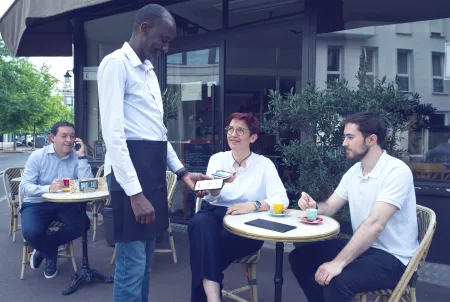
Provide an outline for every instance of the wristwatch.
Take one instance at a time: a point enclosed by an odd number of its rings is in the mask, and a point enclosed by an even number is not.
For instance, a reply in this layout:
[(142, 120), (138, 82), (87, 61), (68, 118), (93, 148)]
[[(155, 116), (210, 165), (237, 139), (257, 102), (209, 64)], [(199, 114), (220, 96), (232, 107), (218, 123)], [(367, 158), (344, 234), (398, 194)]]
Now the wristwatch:
[(254, 201), (253, 203), (256, 209), (254, 210), (257, 211), (261, 208), (261, 202), (259, 201)]
[(180, 172), (177, 176), (177, 179), (178, 181), (182, 179), (185, 175), (189, 173), (185, 168), (184, 170)]
[(81, 156), (77, 158), (80, 160), (83, 159), (87, 159), (87, 157), (85, 156)]

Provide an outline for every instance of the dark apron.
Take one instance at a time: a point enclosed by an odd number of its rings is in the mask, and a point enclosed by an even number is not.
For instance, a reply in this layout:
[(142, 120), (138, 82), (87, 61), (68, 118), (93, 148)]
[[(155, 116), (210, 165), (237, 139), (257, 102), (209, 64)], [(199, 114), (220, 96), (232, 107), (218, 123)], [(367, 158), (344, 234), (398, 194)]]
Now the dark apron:
[(155, 210), (155, 221), (151, 224), (140, 224), (136, 222), (135, 216), (131, 206), (130, 199), (126, 194), (116, 179), (113, 171), (108, 175), (111, 204), (113, 211), (113, 217), (115, 242), (127, 242), (145, 240), (159, 236), (165, 232), (168, 228), (168, 208), (166, 178), (167, 160), (167, 141), (127, 141), (128, 150), (138, 178), (145, 196), (152, 204)]

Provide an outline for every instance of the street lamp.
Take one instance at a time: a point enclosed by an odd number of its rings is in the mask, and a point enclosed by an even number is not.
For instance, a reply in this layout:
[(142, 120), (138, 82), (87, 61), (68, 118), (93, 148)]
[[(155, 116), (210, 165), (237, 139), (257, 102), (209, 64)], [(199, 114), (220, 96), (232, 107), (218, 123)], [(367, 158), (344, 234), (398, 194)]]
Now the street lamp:
[(67, 70), (65, 76), (64, 74), (65, 82), (65, 87), (71, 87), (71, 78), (72, 76), (68, 73), (71, 72), (73, 73), (73, 70)]

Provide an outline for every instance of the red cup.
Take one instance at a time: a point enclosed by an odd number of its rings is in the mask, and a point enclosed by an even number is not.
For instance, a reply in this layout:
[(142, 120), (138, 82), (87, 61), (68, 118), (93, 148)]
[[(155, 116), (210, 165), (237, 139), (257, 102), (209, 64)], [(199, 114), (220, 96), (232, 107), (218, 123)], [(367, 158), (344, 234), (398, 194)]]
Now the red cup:
[(63, 181), (65, 187), (69, 187), (70, 182), (70, 178), (64, 178)]

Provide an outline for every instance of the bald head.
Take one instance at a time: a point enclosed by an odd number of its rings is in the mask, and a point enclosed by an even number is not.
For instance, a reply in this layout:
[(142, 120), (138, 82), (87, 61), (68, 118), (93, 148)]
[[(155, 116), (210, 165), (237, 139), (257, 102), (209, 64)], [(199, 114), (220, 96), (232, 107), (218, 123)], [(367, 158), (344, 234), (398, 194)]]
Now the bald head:
[(138, 33), (142, 24), (147, 23), (151, 27), (155, 26), (156, 23), (163, 21), (175, 25), (175, 21), (173, 17), (169, 11), (162, 6), (157, 4), (149, 4), (138, 10), (135, 16), (133, 30), (134, 33)]

